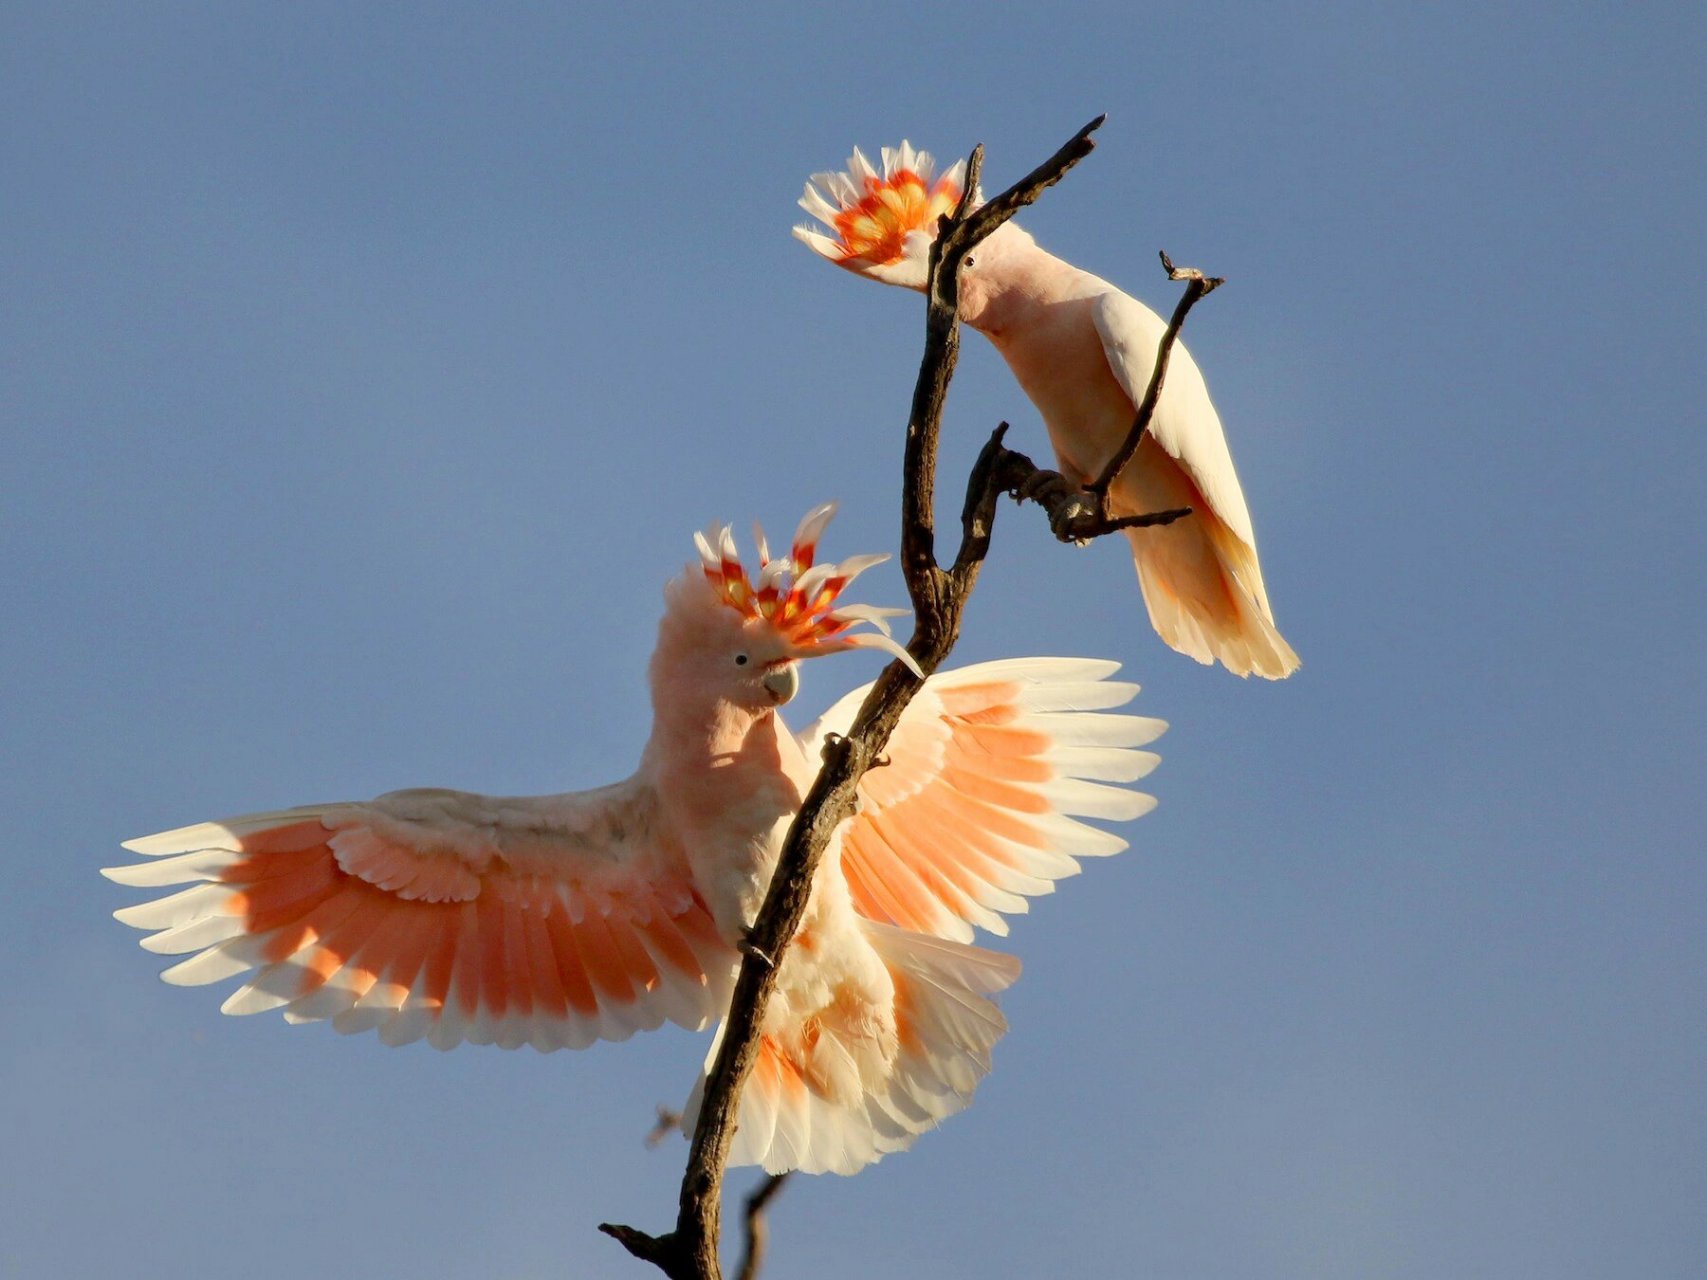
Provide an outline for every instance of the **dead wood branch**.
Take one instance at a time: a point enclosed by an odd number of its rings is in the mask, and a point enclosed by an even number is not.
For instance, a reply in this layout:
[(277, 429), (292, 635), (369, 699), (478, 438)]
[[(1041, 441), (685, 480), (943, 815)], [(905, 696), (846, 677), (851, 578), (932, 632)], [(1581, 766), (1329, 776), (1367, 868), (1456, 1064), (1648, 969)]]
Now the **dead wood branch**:
[(770, 1203), (782, 1189), (791, 1174), (785, 1173), (769, 1175), (744, 1201), (745, 1245), (737, 1273), (737, 1280), (757, 1280), (768, 1242), (768, 1226), (765, 1214)]
[(1129, 528), (1163, 526), (1191, 514), (1191, 507), (1115, 517), (1109, 509), (1108, 492), (1115, 478), (1132, 461), (1153, 420), (1173, 350), (1187, 315), (1200, 299), (1225, 282), (1223, 278), (1207, 276), (1193, 268), (1177, 268), (1164, 250), (1159, 257), (1170, 279), (1187, 283), (1160, 342), (1152, 373), (1126, 438), (1094, 480), (1082, 486), (1056, 471), (1038, 467), (1028, 456), (1006, 448), (1004, 441), (1008, 423), (999, 424), (975, 465), (969, 489), (964, 521), (981, 521), (984, 528), (993, 517), (995, 498), (1004, 492), (1019, 501), (1033, 500), (1046, 511), (1052, 531), (1061, 542), (1083, 542)]
[(1226, 282), (1222, 277), (1205, 277), (1202, 272), (1192, 268), (1176, 268), (1166, 252), (1161, 250), (1159, 257), (1170, 280), (1187, 280), (1187, 287), (1175, 309), (1160, 344), (1150, 379), (1127, 438), (1087, 489), (1105, 503), (1101, 513), (1106, 517), (1106, 495), (1111, 484), (1135, 454), (1153, 418), (1172, 352), (1187, 314), (1201, 298)]
[[(1071, 538), (1092, 537), (1132, 523), (1166, 523), (1184, 511), (1109, 521), (1099, 495), (1070, 486), (1057, 498), (1045, 471), (1001, 445), (1004, 423), (972, 471), (963, 508), (961, 542), (951, 567), (943, 570), (936, 558), (934, 508), (937, 458), (943, 409), (959, 352), (959, 271), (966, 257), (979, 242), (1060, 179), (1095, 147), (1091, 136), (1104, 119), (1088, 123), (1049, 160), (991, 201), (972, 209), (984, 155), (980, 145), (969, 158), (965, 194), (958, 208), (944, 217), (931, 253), (924, 350), (907, 424), (903, 462), (901, 566), (914, 609), (915, 630), (906, 647), (927, 674), (939, 667), (958, 639), (964, 608), (988, 551), (997, 500), (1003, 492), (1032, 498), (1047, 507), (1054, 527), (1059, 511), (1089, 496), (1101, 523), (1078, 514), (1060, 517)], [(880, 762), (891, 733), (922, 682), (898, 661), (882, 671), (845, 736), (832, 737), (824, 747), (824, 763), (786, 837), (766, 899), (749, 934), (719, 1049), (707, 1079), (672, 1230), (658, 1237), (614, 1223), (599, 1228), (675, 1280), (721, 1280), (718, 1250), (723, 1179), (742, 1086), (757, 1056), (763, 1013), (775, 985), (783, 954), (804, 916), (813, 877), (834, 830), (853, 812), (857, 781)], [(1130, 442), (1135, 450), (1160, 387), (1169, 347), (1190, 304), (1181, 302)], [(777, 1176), (748, 1202), (749, 1256), (763, 1249), (762, 1210), (782, 1184)], [(1199, 296), (1215, 286), (1199, 278), (1187, 287)]]

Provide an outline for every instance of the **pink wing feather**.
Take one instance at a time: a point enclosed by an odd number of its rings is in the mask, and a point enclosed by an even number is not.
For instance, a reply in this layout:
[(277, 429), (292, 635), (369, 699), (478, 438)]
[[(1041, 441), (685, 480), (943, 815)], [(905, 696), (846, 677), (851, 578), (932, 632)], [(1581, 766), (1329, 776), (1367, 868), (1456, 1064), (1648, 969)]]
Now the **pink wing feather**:
[[(1005, 936), (1003, 914), (1027, 911), (1026, 897), (1052, 892), (1054, 880), (1078, 873), (1077, 857), (1115, 854), (1127, 842), (1075, 818), (1132, 819), (1154, 807), (1151, 796), (1109, 784), (1135, 781), (1153, 769), (1158, 757), (1137, 748), (1159, 737), (1166, 724), (1149, 718), (1102, 713), (1131, 701), (1138, 686), (1108, 680), (1119, 664), (1081, 659), (1034, 658), (983, 664), (933, 676), (906, 711), (888, 746), (889, 763), (866, 774), (860, 785), (861, 809), (844, 829), (841, 863), (857, 909), (867, 918), (957, 941), (971, 941), (974, 925)], [(867, 691), (861, 688), (835, 704), (804, 736), (809, 759), (828, 732), (845, 732)]]
[(191, 888), (114, 913), (124, 923), (154, 931), (141, 945), (154, 952), (191, 955), (161, 975), (171, 983), (194, 986), (259, 970), (222, 1005), (233, 1015), (280, 1009), (290, 1022), (330, 1019), (339, 1032), (375, 1030), (392, 1045), (424, 1038), (441, 1049), (465, 1041), (546, 1050), (626, 1037), (668, 1019), (697, 1030), (722, 1011), (736, 956), (716, 930), (683, 865), (647, 845), (652, 793), (634, 781), (575, 796), (496, 798), (445, 790), (396, 791), (369, 803), (310, 807), (202, 824), (131, 841), (126, 847), (152, 860), (105, 871), (112, 880), (142, 888), (191, 883)]

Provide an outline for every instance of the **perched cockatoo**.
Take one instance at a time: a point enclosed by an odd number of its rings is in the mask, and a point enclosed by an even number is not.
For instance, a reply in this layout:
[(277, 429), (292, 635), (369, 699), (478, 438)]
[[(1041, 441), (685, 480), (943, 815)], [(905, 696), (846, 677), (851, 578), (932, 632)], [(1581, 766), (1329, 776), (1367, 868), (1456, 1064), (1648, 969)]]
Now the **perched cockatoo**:
[[(289, 1022), (328, 1020), (341, 1032), (376, 1030), (384, 1041), (580, 1047), (671, 1021), (698, 1030), (725, 1011), (742, 945), (767, 888), (787, 828), (816, 773), (826, 735), (847, 729), (866, 690), (849, 695), (800, 738), (776, 714), (798, 689), (798, 660), (866, 645), (905, 655), (882, 629), (886, 611), (836, 603), (847, 583), (881, 556), (816, 565), (816, 544), (833, 507), (808, 515), (786, 557), (766, 558), (749, 578), (727, 527), (696, 538), (701, 560), (669, 584), (650, 673), (654, 726), (636, 773), (602, 789), (536, 797), (493, 797), (445, 789), (396, 790), (370, 802), (317, 805), (196, 825), (128, 842), (146, 860), (104, 872), (122, 885), (191, 887), (114, 914), (149, 934), (144, 949), (188, 956), (161, 975), (172, 985), (199, 985), (254, 972), (221, 1006), (232, 1015), (279, 1009)], [(1017, 960), (966, 944), (974, 924), (1006, 932), (1000, 917), (1077, 869), (1076, 856), (1116, 853), (1125, 843), (1068, 815), (1128, 820), (1148, 810), (1151, 798), (1115, 785), (1145, 775), (1156, 757), (1137, 749), (1162, 732), (1162, 722), (1100, 711), (1127, 703), (1137, 687), (1108, 680), (1117, 664), (1066, 658), (989, 663), (934, 677), (913, 701), (818, 873), (804, 923), (782, 960), (756, 1067), (742, 1096), (732, 1160), (769, 1169), (853, 1173), (968, 1104), (1006, 1022), (990, 997), (1017, 977)]]
[[(1219, 661), (1236, 674), (1282, 679), (1300, 665), (1297, 656), (1275, 627), (1260, 568), (1252, 523), (1219, 420), (1196, 362), (1176, 343), (1155, 415), (1145, 438), (1110, 490), (1111, 510), (1117, 517), (1190, 506), (1194, 515), (1168, 525), (1126, 530), (1153, 625), (1168, 645), (1206, 664)], [(992, 341), (1043, 418), (1063, 474), (1082, 484), (1094, 479), (1130, 432), (1167, 324), (1149, 308), (1103, 280), (1052, 256), (1010, 219), (963, 260), (959, 317)], [(794, 234), (829, 262), (881, 282), (923, 291), (939, 217), (959, 204), (964, 184), (963, 163), (936, 177), (932, 157), (904, 142), (899, 149), (883, 148), (881, 176), (857, 148), (846, 172), (814, 174), (798, 204), (824, 227), (799, 226)]]

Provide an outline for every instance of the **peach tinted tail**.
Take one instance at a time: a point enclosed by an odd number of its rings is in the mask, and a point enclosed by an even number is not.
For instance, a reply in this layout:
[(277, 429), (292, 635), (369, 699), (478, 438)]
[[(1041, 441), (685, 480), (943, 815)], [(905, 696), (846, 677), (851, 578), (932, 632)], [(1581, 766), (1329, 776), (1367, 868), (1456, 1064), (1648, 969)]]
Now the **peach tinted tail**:
[(1269, 679), (1284, 679), (1301, 665), (1297, 654), (1280, 634), (1260, 602), (1244, 587), (1234, 567), (1241, 558), (1254, 562), (1247, 549), (1228, 533), (1225, 539), (1237, 544), (1233, 555), (1225, 557), (1215, 545), (1219, 540), (1181, 529), (1129, 529), (1139, 581), (1155, 630), (1170, 647), (1205, 664), (1220, 663), (1241, 678), (1253, 674)]
[(1256, 551), (1214, 514), (1202, 494), (1181, 469), (1165, 460), (1146, 469), (1142, 489), (1125, 473), (1119, 478), (1113, 494), (1119, 515), (1189, 506), (1192, 514), (1169, 525), (1127, 530), (1142, 591), (1155, 630), (1170, 647), (1205, 664), (1220, 663), (1235, 675), (1282, 679), (1297, 671), (1301, 661), (1273, 623)]

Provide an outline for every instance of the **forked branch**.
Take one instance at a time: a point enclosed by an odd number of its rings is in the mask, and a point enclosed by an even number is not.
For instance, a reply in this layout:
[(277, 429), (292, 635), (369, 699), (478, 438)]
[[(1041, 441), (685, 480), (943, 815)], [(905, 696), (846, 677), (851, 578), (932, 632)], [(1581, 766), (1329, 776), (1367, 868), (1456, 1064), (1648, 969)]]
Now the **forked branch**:
[[(1054, 156), (994, 199), (973, 209), (984, 154), (980, 145), (969, 157), (965, 197), (944, 219), (932, 248), (927, 288), (926, 340), (905, 435), (900, 563), (914, 608), (915, 630), (906, 647), (925, 672), (933, 672), (956, 645), (965, 606), (989, 547), (997, 499), (1004, 493), (1033, 498), (1049, 508), (1053, 528), (1086, 539), (1135, 523), (1166, 523), (1184, 511), (1108, 520), (1105, 491), (1118, 467), (1112, 468), (1099, 491), (1069, 489), (1057, 498), (1045, 471), (1000, 444), (1006, 425), (998, 430), (969, 477), (959, 548), (950, 569), (940, 567), (935, 552), (934, 499), (942, 413), (959, 350), (959, 273), (965, 258), (978, 243), (1060, 179), (1095, 147), (1091, 138), (1104, 116), (1084, 125)], [(721, 1280), (718, 1251), (724, 1174), (742, 1087), (756, 1059), (762, 1020), (785, 951), (803, 919), (812, 881), (833, 832), (852, 812), (857, 782), (880, 759), (894, 727), (923, 682), (898, 661), (882, 671), (846, 734), (826, 742), (823, 765), (791, 826), (739, 971), (718, 1053), (710, 1069), (681, 1187), (675, 1228), (659, 1237), (611, 1223), (599, 1228), (675, 1280)], [(1129, 440), (1129, 458), (1153, 413), (1173, 340), (1191, 304), (1220, 282), (1193, 278), (1158, 355), (1156, 371)], [(783, 1183), (774, 1177), (748, 1202), (750, 1260), (743, 1264), (743, 1280), (755, 1271), (764, 1245), (762, 1210)], [(1057, 513), (1089, 497), (1090, 511), (1057, 524)]]
[(975, 465), (967, 499), (967, 519), (976, 511), (993, 510), (996, 496), (1005, 493), (1020, 501), (1032, 500), (1045, 509), (1053, 532), (1060, 541), (1080, 543), (1124, 529), (1165, 525), (1192, 514), (1190, 507), (1121, 516), (1111, 514), (1108, 494), (1115, 479), (1134, 458), (1153, 421), (1170, 360), (1186, 317), (1200, 299), (1224, 283), (1224, 278), (1208, 277), (1194, 268), (1178, 268), (1164, 250), (1159, 255), (1169, 279), (1187, 283), (1160, 342), (1151, 376), (1125, 439), (1094, 480), (1082, 486), (1055, 471), (1039, 467), (1028, 457), (1005, 447), (1006, 422), (999, 425)]

